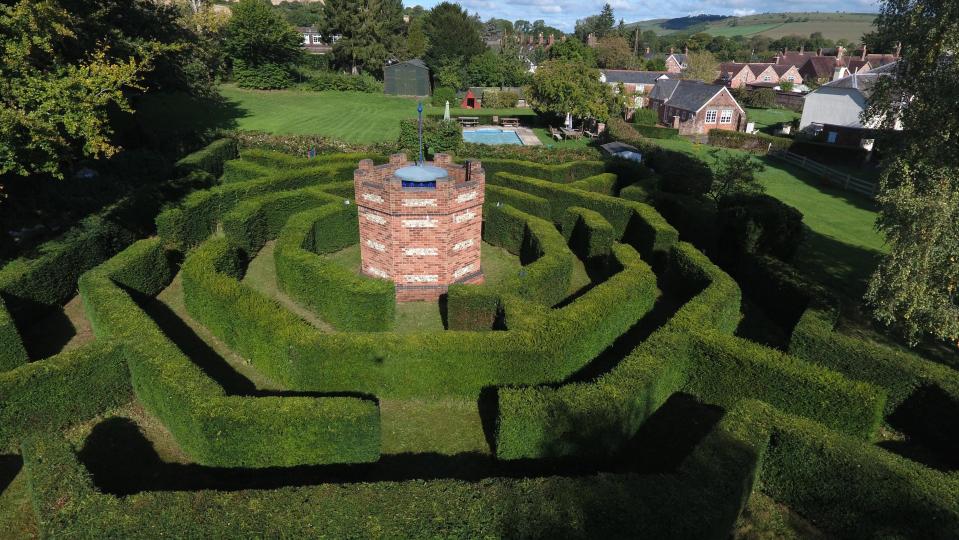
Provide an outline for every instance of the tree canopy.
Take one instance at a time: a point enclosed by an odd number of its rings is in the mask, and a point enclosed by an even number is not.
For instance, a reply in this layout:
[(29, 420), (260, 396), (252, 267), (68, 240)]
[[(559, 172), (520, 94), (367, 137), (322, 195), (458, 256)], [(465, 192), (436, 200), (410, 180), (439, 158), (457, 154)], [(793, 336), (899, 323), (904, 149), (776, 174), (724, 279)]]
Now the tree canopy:
[(891, 153), (881, 178), (877, 200), (880, 206), (879, 229), (885, 234), (890, 250), (871, 279), (866, 297), (879, 321), (898, 329), (914, 343), (927, 334), (959, 344), (959, 171), (959, 116), (955, 113), (959, 98), (959, 4), (952, 0), (885, 0), (878, 22), (879, 39), (888, 43), (894, 39), (902, 42), (902, 58), (893, 77), (883, 77), (876, 84), (863, 120), (880, 119), (883, 127), (890, 129), (900, 122), (903, 129), (896, 137), (898, 145)]
[(604, 84), (600, 82), (598, 70), (580, 63), (561, 60), (551, 60), (539, 65), (534, 75), (526, 98), (532, 107), (539, 112), (545, 112), (561, 115), (569, 113), (578, 118), (594, 118), (604, 122), (609, 116), (611, 97), (611, 90)]
[(276, 64), (280, 65), (290, 63), (302, 54), (302, 37), (266, 0), (241, 0), (232, 8), (232, 15), (226, 28), (224, 47), (230, 57), (241, 60), (251, 65)]
[(333, 46), (333, 55), (337, 65), (354, 72), (380, 73), (386, 61), (399, 55), (404, 45), (403, 38), (405, 27), (403, 20), (403, 8), (401, 0), (365, 0), (361, 1), (337, 0), (326, 0), (325, 11), (324, 34), (341, 36)]
[(713, 54), (707, 51), (702, 51), (696, 52), (690, 51), (687, 55), (687, 67), (685, 74), (687, 78), (695, 80), (701, 80), (710, 83), (716, 80), (719, 74), (719, 62)]
[(457, 4), (443, 2), (432, 8), (425, 17), (425, 30), (428, 41), (428, 48), (424, 59), (428, 66), (435, 71), (445, 64), (453, 62), (463, 65), (471, 58), (480, 54), (485, 50), (486, 46), (481, 37), (482, 23), (470, 15)]

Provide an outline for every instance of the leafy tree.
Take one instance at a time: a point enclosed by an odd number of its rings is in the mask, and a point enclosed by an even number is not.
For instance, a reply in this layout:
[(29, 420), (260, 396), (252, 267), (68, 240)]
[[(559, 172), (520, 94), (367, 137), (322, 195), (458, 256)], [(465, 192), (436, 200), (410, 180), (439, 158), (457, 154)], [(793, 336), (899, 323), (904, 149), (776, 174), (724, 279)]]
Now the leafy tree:
[(261, 65), (273, 64), (282, 66), (291, 63), (302, 54), (302, 36), (272, 8), (270, 4), (263, 0), (241, 0), (232, 8), (232, 15), (226, 29), (224, 46), (227, 54), (234, 59), (242, 60), (246, 65), (252, 68)]
[(615, 18), (611, 7), (607, 2), (603, 7), (600, 14), (587, 17), (577, 21), (574, 30), (575, 36), (584, 42), (590, 34), (594, 34), (597, 38), (607, 36), (613, 33), (615, 22)]
[[(275, 7), (291, 25), (302, 27), (321, 27), (324, 16), (324, 3), (314, 2), (284, 1), (275, 6)], [(198, 0), (188, 0), (194, 2)]]
[(435, 72), (434, 76), (438, 86), (459, 89), (465, 88), (466, 75), (464, 67), (455, 58), (439, 67)]
[(665, 71), (666, 69), (665, 60), (662, 58), (653, 58), (646, 61), (645, 68), (650, 71)]
[(558, 42), (548, 50), (548, 56), (550, 60), (563, 60), (569, 62), (581, 63), (591, 67), (596, 67), (597, 63), (595, 51), (587, 46), (581, 41), (574, 39), (567, 39), (566, 41)]
[(403, 8), (401, 0), (365, 0), (361, 1), (341, 0), (327, 0), (325, 6), (325, 21), (323, 27), (324, 34), (341, 36), (333, 45), (333, 55), (337, 65), (350, 71), (355, 74), (361, 71), (369, 73), (380, 73), (386, 61), (397, 54), (402, 47), (405, 28), (403, 20)]
[[(175, 8), (138, 2), (127, 3), (124, 21), (117, 21), (117, 5), (111, 2), (73, 2), (68, 5), (56, 0), (22, 0), (0, 5), (0, 175), (10, 173), (23, 176), (44, 172), (62, 179), (64, 170), (80, 157), (110, 156), (118, 150), (109, 112), (113, 110), (133, 112), (127, 93), (146, 89), (150, 83), (160, 87), (175, 88), (178, 83), (172, 76), (181, 77), (179, 84), (184, 86), (182, 66), (175, 63), (172, 51), (186, 48), (177, 39), (187, 31), (177, 23)], [(156, 25), (141, 36), (130, 35), (131, 25), (147, 21)], [(165, 69), (160, 75), (149, 72), (159, 65)]]
[(524, 65), (518, 57), (502, 54), (487, 50), (486, 52), (472, 58), (466, 68), (466, 78), (470, 86), (518, 86), (525, 83), (527, 79)]
[(533, 77), (527, 98), (531, 106), (537, 111), (552, 113), (559, 116), (563, 116), (569, 113), (578, 118), (594, 118), (604, 122), (609, 116), (609, 104), (612, 99), (610, 89), (599, 81), (599, 71), (581, 63), (558, 60), (550, 60), (539, 66)]
[(959, 96), (959, 4), (952, 0), (885, 0), (878, 21), (880, 39), (902, 41), (902, 59), (897, 65), (895, 76), (878, 79), (863, 121), (879, 120), (881, 127), (888, 129), (901, 122), (903, 131), (897, 134), (899, 147), (892, 151), (880, 180), (879, 194), (880, 216), (876, 225), (884, 234), (890, 250), (872, 277), (866, 297), (873, 307), (874, 316), (884, 324), (897, 328), (914, 344), (926, 334), (959, 344), (959, 116), (954, 112)]
[(599, 67), (610, 69), (631, 69), (635, 67), (638, 61), (624, 38), (619, 36), (610, 36), (599, 40), (594, 50)]
[(748, 154), (742, 154), (738, 155), (718, 150), (711, 152), (716, 160), (715, 171), (712, 184), (709, 189), (708, 194), (713, 200), (718, 202), (722, 199), (734, 194), (751, 193), (761, 193), (765, 191), (764, 187), (755, 177), (755, 173), (765, 170), (765, 166)]
[(687, 68), (685, 72), (687, 78), (694, 80), (701, 80), (710, 83), (716, 80), (719, 73), (719, 63), (713, 54), (707, 51), (691, 52), (687, 54)]
[(428, 47), (428, 41), (424, 29), (423, 18), (417, 18), (411, 20), (408, 28), (406, 42), (406, 55), (408, 59), (418, 58), (422, 58), (425, 54)]
[(426, 64), (434, 70), (451, 62), (455, 62), (463, 65), (472, 57), (480, 54), (487, 48), (481, 37), (481, 25), (456, 3), (444, 2), (437, 5), (430, 10), (425, 19), (425, 31), (429, 43), (425, 57)]

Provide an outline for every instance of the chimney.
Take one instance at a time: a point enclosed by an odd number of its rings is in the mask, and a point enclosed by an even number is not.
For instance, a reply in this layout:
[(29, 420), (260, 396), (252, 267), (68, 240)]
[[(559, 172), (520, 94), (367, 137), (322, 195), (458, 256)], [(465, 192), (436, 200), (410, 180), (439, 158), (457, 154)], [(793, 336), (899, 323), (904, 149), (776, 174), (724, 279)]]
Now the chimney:
[(837, 60), (841, 60), (845, 52), (845, 48), (841, 46), (837, 46)]
[(684, 54), (688, 54), (688, 46), (684, 46)]
[(670, 55), (674, 54), (674, 48), (672, 47), (670, 47)]
[(867, 53), (867, 45), (864, 43), (862, 46), (862, 50), (861, 57), (860, 59), (864, 61), (866, 59)]
[(804, 54), (804, 43), (802, 43), (799, 52), (800, 54)]
[(821, 48), (820, 47), (817, 51), (817, 56), (822, 56), (822, 53), (823, 49)]
[(837, 66), (834, 70), (832, 80), (836, 80), (842, 78), (843, 76), (843, 72), (845, 68), (841, 66)]
[(902, 46), (901, 42), (897, 42), (895, 50), (895, 57), (898, 58), (900, 57), (901, 53)]

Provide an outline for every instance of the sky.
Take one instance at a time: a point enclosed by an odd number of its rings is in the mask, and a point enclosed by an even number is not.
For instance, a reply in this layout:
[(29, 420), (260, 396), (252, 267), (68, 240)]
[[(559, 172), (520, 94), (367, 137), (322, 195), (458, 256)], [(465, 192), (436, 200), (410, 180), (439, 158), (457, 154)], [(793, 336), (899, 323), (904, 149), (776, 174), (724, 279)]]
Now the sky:
[[(847, 12), (878, 12), (879, 0), (848, 0), (839, 5), (833, 0), (675, 0), (668, 2), (657, 0), (451, 0), (459, 3), (471, 13), (478, 12), (484, 20), (493, 17), (511, 20), (523, 19), (531, 21), (542, 19), (548, 24), (565, 31), (572, 31), (576, 20), (598, 13), (605, 2), (610, 2), (617, 20), (624, 19), (627, 23), (650, 19), (679, 17), (704, 13), (741, 16), (766, 12), (836, 11), (838, 7)], [(420, 5), (429, 8), (443, 0), (403, 0), (406, 6)]]

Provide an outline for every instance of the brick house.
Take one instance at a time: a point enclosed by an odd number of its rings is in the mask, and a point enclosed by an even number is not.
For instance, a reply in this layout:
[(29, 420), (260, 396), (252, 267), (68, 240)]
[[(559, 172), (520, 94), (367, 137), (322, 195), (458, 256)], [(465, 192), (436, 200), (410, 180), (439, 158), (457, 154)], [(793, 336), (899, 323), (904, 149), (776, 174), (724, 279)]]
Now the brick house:
[(666, 58), (665, 62), (666, 68), (666, 72), (672, 74), (678, 74), (684, 72), (688, 66), (687, 62), (688, 58), (688, 49), (685, 49), (683, 54), (674, 53), (671, 48), (670, 53)]
[(297, 27), (297, 31), (303, 36), (303, 46), (309, 54), (325, 54), (331, 52), (332, 48), (332, 43), (336, 39), (331, 39), (329, 43), (325, 40), (319, 31), (313, 27)]
[(650, 96), (650, 108), (656, 111), (659, 122), (669, 127), (677, 128), (682, 135), (704, 134), (714, 129), (739, 131), (745, 124), (745, 112), (732, 95), (726, 86), (709, 84), (698, 81), (668, 79), (658, 81)]

